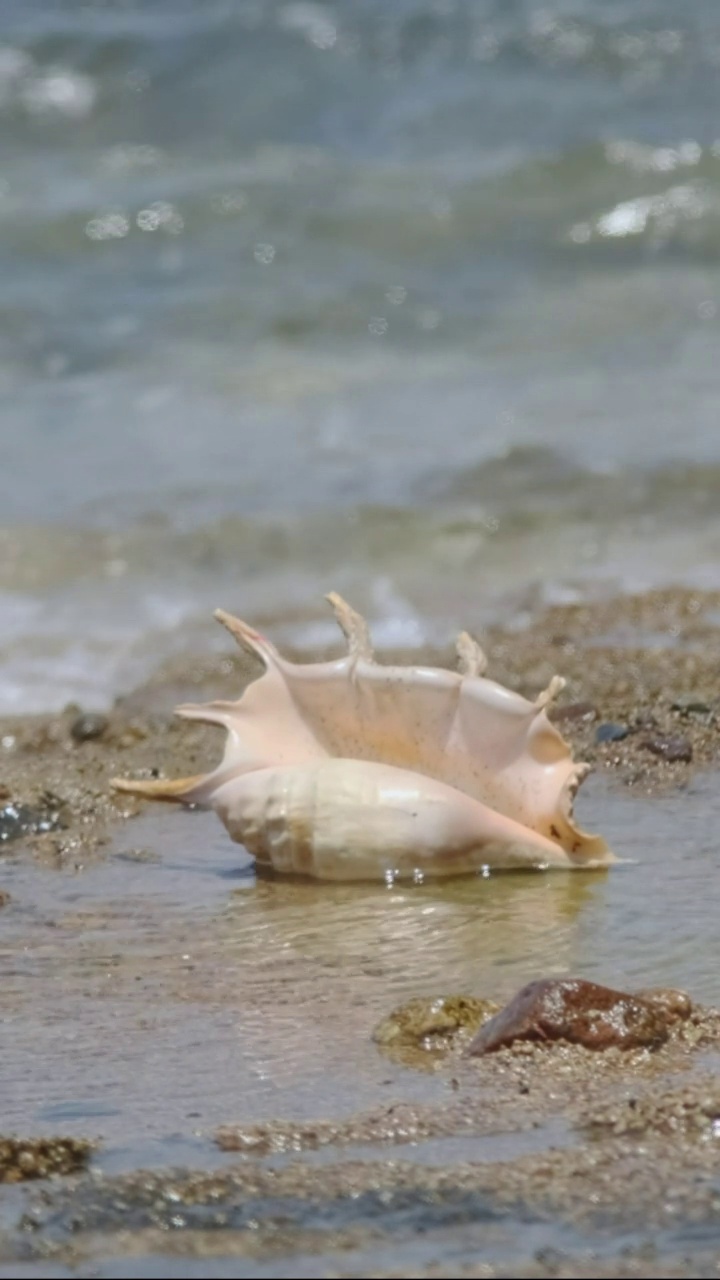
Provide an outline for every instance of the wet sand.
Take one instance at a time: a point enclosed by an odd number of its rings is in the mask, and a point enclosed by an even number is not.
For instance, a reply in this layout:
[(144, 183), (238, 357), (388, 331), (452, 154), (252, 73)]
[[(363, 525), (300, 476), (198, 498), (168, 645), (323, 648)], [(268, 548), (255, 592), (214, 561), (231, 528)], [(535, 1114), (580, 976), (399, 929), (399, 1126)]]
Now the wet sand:
[[(597, 1055), (564, 1047), (506, 1051), (482, 1061), (465, 1059), (459, 1042), (443, 1051), (390, 1056), (371, 1041), (374, 1027), (399, 1003), (417, 996), (454, 992), (502, 1001), (532, 977), (571, 973), (629, 988), (661, 984), (686, 987), (701, 1007), (718, 1001), (715, 901), (720, 685), (720, 596), (676, 591), (593, 606), (553, 609), (529, 632), (484, 635), (492, 676), (531, 695), (559, 670), (569, 681), (555, 715), (577, 754), (598, 766), (577, 800), (582, 824), (603, 831), (628, 862), (608, 872), (502, 876), (431, 886), (337, 886), (256, 878), (249, 858), (229, 840), (215, 817), (111, 795), (108, 777), (160, 768), (169, 775), (197, 772), (217, 759), (220, 741), (211, 731), (170, 718), (175, 702), (237, 695), (252, 668), (236, 655), (168, 666), (143, 688), (120, 701), (97, 736), (78, 741), (78, 710), (0, 724), (2, 802), (55, 829), (17, 835), (0, 846), (2, 1008), (4, 1131), (25, 1138), (58, 1135), (99, 1141), (87, 1173), (0, 1189), (0, 1275), (308, 1275), (711, 1275), (720, 1159), (720, 1031), (716, 1015), (701, 1012), (661, 1050)], [(621, 740), (595, 743), (596, 729), (609, 722), (628, 730)], [(229, 1127), (243, 1136), (239, 1151), (222, 1151), (215, 1138)], [(683, 759), (668, 760), (657, 743), (680, 739)], [(426, 658), (449, 663), (450, 650)]]

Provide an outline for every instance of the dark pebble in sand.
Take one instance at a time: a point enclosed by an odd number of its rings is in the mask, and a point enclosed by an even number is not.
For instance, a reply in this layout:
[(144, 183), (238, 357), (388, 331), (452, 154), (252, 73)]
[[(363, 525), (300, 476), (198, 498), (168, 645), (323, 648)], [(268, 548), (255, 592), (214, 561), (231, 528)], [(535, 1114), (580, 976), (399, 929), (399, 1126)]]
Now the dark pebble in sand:
[(508, 1046), (516, 1040), (537, 1041), (563, 1040), (590, 1049), (653, 1047), (666, 1041), (671, 1026), (680, 1018), (688, 1016), (691, 1007), (688, 999), (686, 1013), (680, 997), (685, 993), (672, 992), (674, 1000), (669, 1000), (666, 992), (649, 993), (644, 998), (608, 988), (580, 979), (546, 979), (533, 982), (522, 989), (505, 1008), (483, 1025), (469, 1046), (468, 1054), (478, 1056)]
[(549, 717), (554, 723), (571, 722), (590, 723), (598, 718), (598, 711), (592, 703), (583, 701), (553, 708)]
[(24, 804), (10, 803), (0, 809), (0, 844), (28, 835), (36, 835), (60, 829), (65, 825), (59, 808), (52, 802), (46, 806), (32, 807)]
[(691, 743), (687, 737), (680, 735), (672, 736), (654, 735), (643, 741), (643, 747), (670, 763), (683, 762), (689, 763), (692, 759), (693, 751)]
[(621, 741), (627, 737), (629, 732), (627, 726), (612, 722), (605, 722), (597, 727), (595, 734), (595, 739), (596, 743), (616, 742)]
[(644, 730), (650, 730), (657, 727), (657, 720), (654, 714), (649, 711), (642, 711), (638, 713), (633, 722), (633, 729), (637, 731)]
[(712, 709), (708, 702), (697, 695), (682, 695), (675, 699), (671, 705), (673, 710), (685, 714), (705, 715), (710, 713)]
[(105, 715), (94, 713), (83, 713), (74, 720), (70, 728), (70, 733), (73, 739), (78, 743), (99, 738), (105, 733), (109, 725), (109, 720)]

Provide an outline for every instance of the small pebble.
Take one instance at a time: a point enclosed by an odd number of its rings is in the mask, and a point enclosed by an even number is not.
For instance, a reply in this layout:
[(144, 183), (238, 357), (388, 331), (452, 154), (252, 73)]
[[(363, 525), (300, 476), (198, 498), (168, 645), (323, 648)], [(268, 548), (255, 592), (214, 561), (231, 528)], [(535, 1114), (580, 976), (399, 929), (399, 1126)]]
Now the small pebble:
[(693, 752), (692, 745), (687, 737), (680, 735), (672, 736), (655, 735), (644, 740), (642, 745), (648, 750), (670, 763), (683, 762), (687, 763), (692, 760)]
[(586, 700), (562, 706), (553, 708), (550, 717), (554, 723), (569, 722), (591, 723), (598, 718), (598, 712), (595, 706)]
[(654, 714), (650, 711), (640, 711), (634, 719), (633, 724), (633, 729), (637, 731), (642, 730), (651, 730), (657, 728), (657, 720)]
[(99, 738), (105, 733), (109, 725), (107, 716), (97, 713), (83, 713), (76, 718), (72, 724), (70, 730), (71, 737), (78, 743)]
[(690, 694), (679, 696), (671, 705), (673, 710), (685, 714), (696, 714), (700, 715), (709, 714), (712, 709), (708, 702), (697, 695)]
[(597, 727), (595, 734), (595, 739), (596, 743), (616, 742), (621, 741), (628, 736), (629, 730), (626, 726), (617, 723), (609, 722), (605, 722)]

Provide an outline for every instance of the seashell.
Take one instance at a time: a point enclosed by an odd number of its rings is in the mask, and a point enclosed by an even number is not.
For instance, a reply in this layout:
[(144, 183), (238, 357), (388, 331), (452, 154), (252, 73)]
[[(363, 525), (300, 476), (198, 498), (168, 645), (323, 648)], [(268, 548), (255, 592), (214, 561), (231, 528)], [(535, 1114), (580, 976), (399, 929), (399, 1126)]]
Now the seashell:
[(261, 862), (281, 871), (328, 879), (359, 879), (406, 874), (444, 876), (490, 867), (599, 867), (616, 861), (602, 838), (581, 832), (572, 820), (572, 800), (589, 766), (574, 763), (567, 744), (546, 716), (546, 707), (565, 685), (558, 676), (533, 703), (485, 677), (486, 659), (477, 643), (465, 632), (457, 639), (458, 671), (416, 666), (383, 666), (374, 660), (367, 624), (338, 595), (327, 596), (349, 645), (344, 658), (324, 663), (295, 664), (284, 659), (270, 642), (245, 623), (219, 610), (216, 615), (241, 644), (262, 659), (266, 670), (236, 701), (179, 707), (178, 715), (221, 725), (228, 735), (221, 765), (208, 774), (179, 780), (113, 780), (116, 788), (137, 794), (213, 806), (233, 837)]

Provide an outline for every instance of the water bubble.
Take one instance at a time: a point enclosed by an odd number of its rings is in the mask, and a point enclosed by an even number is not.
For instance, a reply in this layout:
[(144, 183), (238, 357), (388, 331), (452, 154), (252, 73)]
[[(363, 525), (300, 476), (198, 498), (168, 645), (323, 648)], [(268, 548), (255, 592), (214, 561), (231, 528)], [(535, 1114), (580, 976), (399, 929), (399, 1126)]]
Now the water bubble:
[(123, 238), (128, 235), (130, 228), (130, 222), (127, 216), (118, 212), (98, 216), (86, 222), (85, 233), (90, 240), (102, 241)]
[(368, 324), (368, 331), (375, 336), (383, 336), (387, 331), (389, 326), (386, 318), (377, 316), (372, 318)]
[(394, 305), (398, 306), (403, 304), (407, 297), (407, 290), (401, 285), (393, 285), (385, 293), (385, 300)]
[(715, 318), (717, 311), (716, 303), (712, 300), (707, 299), (699, 303), (697, 309), (698, 314), (701, 319), (708, 320)]
[(160, 229), (170, 234), (179, 234), (184, 228), (184, 221), (181, 214), (171, 203), (163, 201), (157, 201), (138, 213), (135, 221), (139, 229), (150, 232)]
[(259, 243), (254, 246), (253, 254), (255, 261), (262, 265), (268, 265), (272, 263), (276, 255), (276, 251), (275, 246), (269, 243)]

